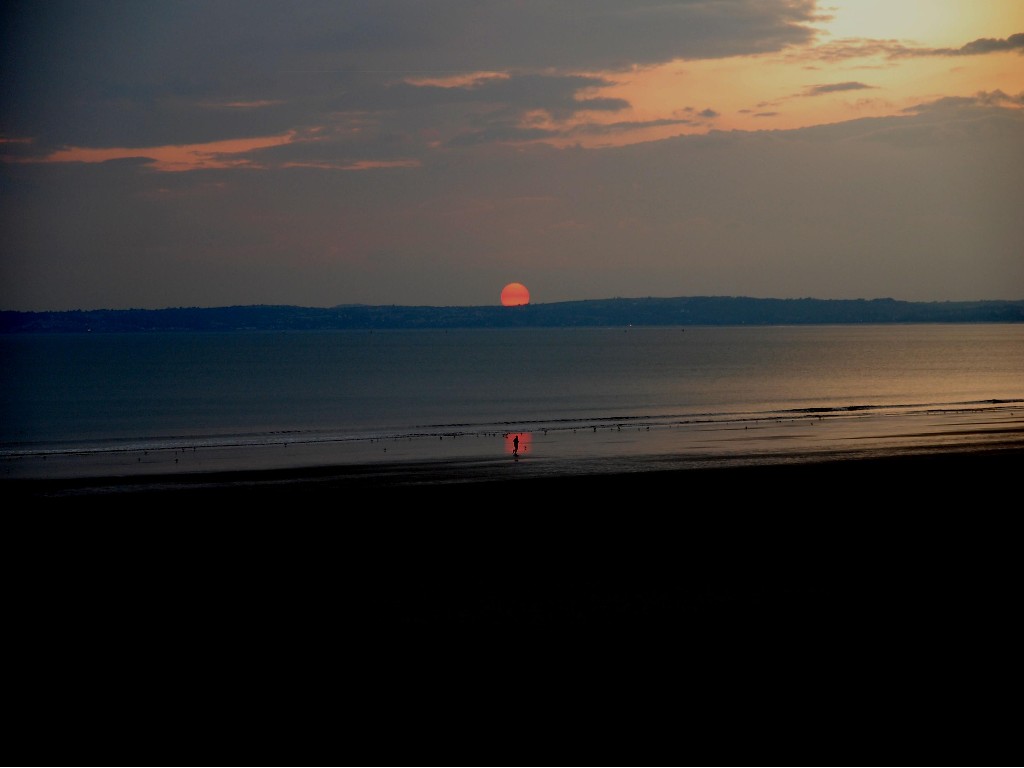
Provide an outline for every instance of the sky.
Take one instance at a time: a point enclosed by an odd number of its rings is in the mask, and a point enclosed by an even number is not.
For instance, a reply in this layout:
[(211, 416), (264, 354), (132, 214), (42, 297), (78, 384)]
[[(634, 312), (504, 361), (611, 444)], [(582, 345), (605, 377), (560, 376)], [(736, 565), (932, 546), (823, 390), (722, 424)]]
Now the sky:
[(926, 301), (1024, 300), (1024, 3), (1020, 0), (167, 0), (13, 0), (0, 13), (0, 309), (28, 311), (264, 305), (497, 306), (506, 283), (523, 283), (533, 304), (621, 297), (729, 296)]

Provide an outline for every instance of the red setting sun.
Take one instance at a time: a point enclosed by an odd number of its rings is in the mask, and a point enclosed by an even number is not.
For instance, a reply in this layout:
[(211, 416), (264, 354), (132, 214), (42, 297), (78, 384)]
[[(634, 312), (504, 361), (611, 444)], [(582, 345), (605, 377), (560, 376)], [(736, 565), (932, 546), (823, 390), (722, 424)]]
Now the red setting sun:
[(514, 282), (506, 285), (501, 292), (501, 302), (503, 306), (515, 306), (528, 304), (530, 297), (528, 289), (521, 283)]

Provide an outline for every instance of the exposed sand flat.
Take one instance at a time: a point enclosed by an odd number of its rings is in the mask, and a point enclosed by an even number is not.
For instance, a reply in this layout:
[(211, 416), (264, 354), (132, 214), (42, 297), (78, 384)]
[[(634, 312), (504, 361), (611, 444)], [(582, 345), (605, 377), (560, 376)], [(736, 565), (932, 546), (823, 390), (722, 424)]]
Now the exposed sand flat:
[(693, 421), (641, 426), (614, 424), (602, 427), (516, 431), (525, 439), (518, 458), (511, 454), (512, 433), (453, 434), (350, 441), (288, 441), (242, 445), (229, 444), (142, 450), (96, 450), (41, 454), (10, 454), (0, 462), (0, 482), (11, 481), (23, 492), (47, 495), (102, 492), (105, 485), (121, 493), (152, 488), (167, 492), (177, 486), (253, 483), (264, 486), (306, 479), (356, 485), (388, 486), (475, 482), (748, 465), (832, 461), (910, 454), (955, 453), (1011, 449), (1024, 445), (1024, 406), (994, 404), (966, 410), (902, 410), (891, 412), (850, 412), (771, 419)]

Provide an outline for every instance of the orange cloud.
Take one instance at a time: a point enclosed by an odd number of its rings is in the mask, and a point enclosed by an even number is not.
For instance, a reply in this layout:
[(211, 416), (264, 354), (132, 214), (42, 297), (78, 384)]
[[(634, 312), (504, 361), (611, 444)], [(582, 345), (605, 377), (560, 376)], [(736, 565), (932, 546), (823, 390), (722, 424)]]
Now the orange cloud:
[(404, 82), (417, 86), (433, 86), (445, 88), (464, 88), (478, 86), (484, 84), (489, 80), (510, 80), (508, 73), (498, 72), (474, 72), (445, 75), (434, 77), (404, 77)]
[(296, 140), (296, 131), (289, 131), (281, 135), (246, 139), (233, 139), (197, 144), (139, 148), (101, 148), (71, 147), (56, 151), (41, 158), (25, 159), (24, 162), (62, 163), (66, 162), (99, 163), (121, 159), (142, 158), (147, 159), (156, 171), (174, 172), (203, 169), (229, 168), (255, 165), (250, 159), (236, 156), (252, 151), (291, 143)]

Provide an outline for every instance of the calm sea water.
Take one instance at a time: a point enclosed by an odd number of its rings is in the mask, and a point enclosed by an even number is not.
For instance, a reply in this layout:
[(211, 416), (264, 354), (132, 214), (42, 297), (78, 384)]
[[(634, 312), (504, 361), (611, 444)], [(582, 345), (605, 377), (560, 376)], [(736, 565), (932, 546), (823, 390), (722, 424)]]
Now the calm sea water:
[(1024, 324), (973, 324), (964, 325), (425, 330), (391, 331), (26, 335), (0, 336), (2, 368), (2, 455), (209, 445), (246, 445), (273, 442), (357, 441), (411, 435), (438, 435), (601, 427), (611, 424), (660, 425), (697, 420), (756, 419), (795, 414), (967, 407), (988, 401), (1024, 401)]

